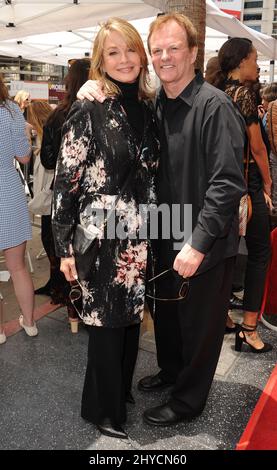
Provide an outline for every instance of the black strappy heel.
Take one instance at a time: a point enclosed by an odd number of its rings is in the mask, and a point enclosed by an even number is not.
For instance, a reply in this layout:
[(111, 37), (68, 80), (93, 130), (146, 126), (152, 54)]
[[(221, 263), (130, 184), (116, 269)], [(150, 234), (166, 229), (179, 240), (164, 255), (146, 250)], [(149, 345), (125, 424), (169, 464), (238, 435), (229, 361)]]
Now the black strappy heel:
[[(262, 348), (258, 349), (251, 345), (247, 340), (247, 334), (244, 332), (253, 332), (257, 330), (257, 325), (253, 326), (249, 325), (247, 325), (243, 323), (243, 324), (239, 326), (239, 330), (236, 333), (235, 347), (235, 351), (236, 351), (240, 352), (242, 348), (242, 344), (245, 343), (250, 347), (250, 351), (254, 353), (258, 353), (258, 354), (267, 352), (272, 351), (273, 347), (272, 345), (268, 343), (264, 343), (264, 345)], [(242, 335), (244, 336), (240, 336), (240, 333), (244, 334)]]

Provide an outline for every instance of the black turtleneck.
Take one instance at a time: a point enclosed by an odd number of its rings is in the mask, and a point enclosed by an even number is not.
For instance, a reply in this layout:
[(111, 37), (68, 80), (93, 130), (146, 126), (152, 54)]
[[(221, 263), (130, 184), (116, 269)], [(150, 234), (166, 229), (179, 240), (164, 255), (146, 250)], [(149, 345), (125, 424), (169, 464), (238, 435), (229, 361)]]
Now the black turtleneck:
[(110, 80), (117, 85), (121, 92), (119, 96), (119, 100), (123, 107), (127, 115), (129, 124), (132, 127), (139, 142), (141, 142), (143, 135), (144, 122), (143, 115), (143, 107), (142, 103), (138, 98), (139, 80), (133, 83), (123, 83), (113, 79), (109, 77)]

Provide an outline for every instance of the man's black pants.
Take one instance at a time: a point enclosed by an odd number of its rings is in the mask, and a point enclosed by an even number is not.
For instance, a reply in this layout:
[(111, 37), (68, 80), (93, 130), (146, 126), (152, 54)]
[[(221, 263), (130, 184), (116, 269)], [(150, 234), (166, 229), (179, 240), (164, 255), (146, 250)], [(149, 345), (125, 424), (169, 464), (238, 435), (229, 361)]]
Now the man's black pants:
[[(161, 370), (160, 375), (163, 380), (174, 384), (169, 402), (172, 408), (177, 412), (191, 414), (198, 414), (203, 410), (212, 382), (220, 353), (223, 340), (232, 282), (234, 259), (233, 257), (223, 261), (206, 272), (190, 279), (190, 285), (188, 295), (184, 300), (172, 302), (156, 301), (154, 321), (158, 364)], [(164, 286), (160, 288), (164, 295), (169, 295), (172, 289), (172, 297), (176, 296), (176, 286), (170, 285), (164, 281)]]

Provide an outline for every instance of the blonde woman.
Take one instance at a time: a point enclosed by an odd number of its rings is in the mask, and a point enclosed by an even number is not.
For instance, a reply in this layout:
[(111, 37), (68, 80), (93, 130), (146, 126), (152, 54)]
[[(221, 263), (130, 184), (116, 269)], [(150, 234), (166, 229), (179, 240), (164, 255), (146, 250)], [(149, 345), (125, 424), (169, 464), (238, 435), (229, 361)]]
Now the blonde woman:
[(25, 117), (26, 117), (26, 110), (30, 102), (30, 93), (24, 90), (19, 90), (16, 94), (14, 98), (14, 100), (19, 106), (21, 110)]
[[(86, 229), (95, 224), (94, 210), (101, 209), (106, 213), (113, 205), (117, 195), (121, 195), (118, 203), (119, 213), (115, 213), (117, 227), (124, 218), (127, 237), (102, 237), (96, 261), (87, 280), (81, 282), (83, 293), (83, 304), (82, 319), (89, 329), (88, 361), (82, 400), (81, 414), (83, 418), (97, 425), (100, 432), (111, 437), (124, 438), (128, 437), (122, 426), (126, 419), (126, 401), (135, 403), (130, 390), (138, 349), (139, 329), (143, 316), (145, 296), (145, 279), (149, 240), (139, 238), (140, 223), (139, 205), (155, 203), (154, 178), (156, 173), (159, 143), (156, 136), (156, 127), (150, 103), (152, 94), (148, 86), (147, 58), (141, 38), (135, 28), (123, 19), (111, 18), (102, 26), (95, 39), (93, 51), (90, 78), (103, 81), (105, 91), (108, 96), (104, 103), (82, 101), (74, 104), (63, 128), (63, 138), (57, 166), (54, 193), (53, 229), (57, 255), (61, 257), (61, 268), (68, 281), (74, 281), (78, 276), (71, 248), (76, 223), (80, 221)], [(121, 190), (134, 165), (132, 180), (122, 195)]]
[[(30, 205), (29, 209), (33, 211), (32, 207), (34, 207), (35, 213), (43, 215), (50, 214), (51, 208), (51, 200), (47, 200), (48, 207), (39, 207), (40, 201), (44, 204), (41, 193), (43, 189), (49, 189), (54, 176), (54, 170), (45, 170), (40, 161), (40, 153), (43, 131), (43, 127), (52, 111), (52, 109), (48, 103), (44, 101), (35, 101), (30, 104), (27, 110), (27, 121), (32, 126), (33, 134), (35, 134), (35, 143), (33, 151), (34, 162), (33, 169), (33, 191), (34, 197)], [(39, 203), (35, 203), (37, 199)]]

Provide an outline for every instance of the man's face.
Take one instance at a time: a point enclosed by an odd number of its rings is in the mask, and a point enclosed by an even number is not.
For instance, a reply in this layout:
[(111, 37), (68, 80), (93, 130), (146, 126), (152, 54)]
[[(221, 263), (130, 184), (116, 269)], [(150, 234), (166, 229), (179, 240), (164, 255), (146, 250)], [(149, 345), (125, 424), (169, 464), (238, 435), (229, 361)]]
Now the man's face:
[(173, 20), (165, 23), (158, 29), (154, 31), (150, 39), (150, 46), (152, 62), (156, 73), (164, 85), (171, 84), (180, 85), (187, 80), (194, 74), (194, 63), (196, 59), (197, 51), (197, 46), (189, 50), (187, 39), (187, 32), (178, 24)]

